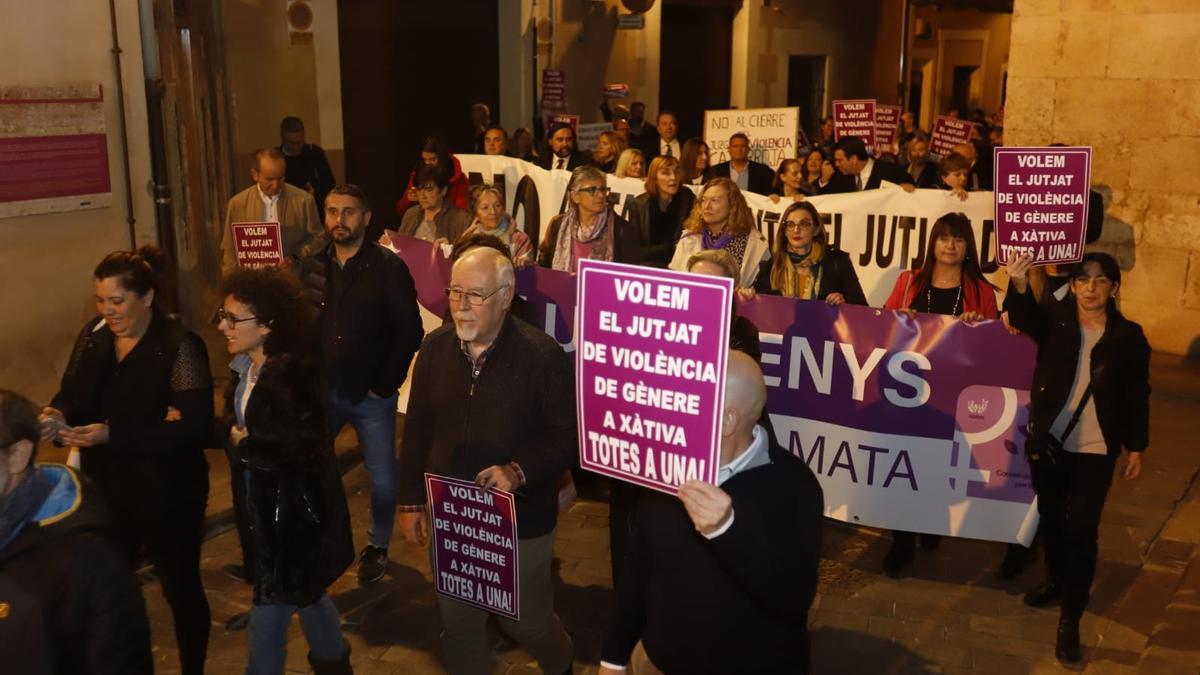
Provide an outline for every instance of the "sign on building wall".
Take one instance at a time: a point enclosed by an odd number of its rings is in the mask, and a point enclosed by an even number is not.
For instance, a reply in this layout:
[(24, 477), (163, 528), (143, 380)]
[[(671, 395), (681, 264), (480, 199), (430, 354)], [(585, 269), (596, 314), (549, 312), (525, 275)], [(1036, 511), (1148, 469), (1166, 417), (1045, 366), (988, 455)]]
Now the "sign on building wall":
[(100, 84), (34, 87), (0, 86), (0, 217), (7, 217), (108, 207), (112, 200), (102, 89)]
[(799, 107), (777, 108), (718, 110), (705, 110), (704, 141), (708, 145), (710, 154), (710, 166), (729, 160), (728, 146), (730, 137), (739, 132), (746, 134), (750, 141), (750, 160), (766, 164), (775, 170), (784, 159), (796, 158), (800, 125)]

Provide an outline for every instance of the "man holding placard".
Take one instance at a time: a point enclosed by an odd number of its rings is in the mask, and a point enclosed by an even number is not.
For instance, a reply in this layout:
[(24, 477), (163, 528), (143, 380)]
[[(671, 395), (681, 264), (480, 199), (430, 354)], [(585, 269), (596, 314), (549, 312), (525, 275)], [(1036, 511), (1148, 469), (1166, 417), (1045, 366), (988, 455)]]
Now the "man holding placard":
[(808, 673), (810, 669), (806, 616), (816, 591), (824, 503), (820, 486), (804, 461), (786, 451), (758, 422), (768, 397), (759, 364), (742, 352), (728, 352), (717, 485), (693, 479), (680, 486), (677, 496), (646, 490), (639, 496), (633, 547), (601, 651), (601, 675), (613, 675), (629, 668), (633, 675), (661, 673)]
[(254, 154), (254, 165), (250, 172), (255, 184), (233, 196), (228, 203), (222, 246), (222, 271), (227, 272), (238, 266), (237, 248), (232, 227), (233, 223), (278, 223), (284, 264), (293, 263), (312, 252), (324, 242), (324, 233), (314, 197), (305, 190), (285, 183), (286, 160), (278, 148), (263, 148)]
[[(509, 317), (516, 288), (513, 265), (501, 252), (481, 246), (462, 255), (453, 265), (448, 295), (453, 322), (430, 334), (421, 348), (413, 372), (413, 395), (408, 407), (400, 466), (400, 525), (404, 538), (424, 546), (430, 535), (425, 472), (515, 494), (517, 535), (517, 576), (520, 622), (501, 611), (489, 611), (463, 601), (462, 595), (439, 592), (438, 605), (444, 628), (445, 665), (450, 673), (486, 673), (491, 671), (491, 654), (486, 625), (489, 614), (496, 616), (502, 628), (537, 658), (544, 672), (555, 674), (571, 671), (574, 646), (554, 610), (551, 569), (558, 505), (557, 479), (571, 464), (577, 446), (572, 365), (557, 341), (529, 323)], [(445, 556), (434, 559), (435, 566), (441, 565)]]

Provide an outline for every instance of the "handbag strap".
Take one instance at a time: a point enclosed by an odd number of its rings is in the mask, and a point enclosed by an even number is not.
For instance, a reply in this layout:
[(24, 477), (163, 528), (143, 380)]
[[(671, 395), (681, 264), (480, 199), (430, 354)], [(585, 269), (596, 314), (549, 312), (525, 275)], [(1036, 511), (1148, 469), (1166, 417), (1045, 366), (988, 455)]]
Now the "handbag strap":
[(1088, 385), (1085, 389), (1084, 393), (1061, 437), (1060, 441), (1065, 443), (1066, 440), (1077, 425), (1084, 410), (1091, 397), (1092, 391), (1092, 383), (1090, 380)]

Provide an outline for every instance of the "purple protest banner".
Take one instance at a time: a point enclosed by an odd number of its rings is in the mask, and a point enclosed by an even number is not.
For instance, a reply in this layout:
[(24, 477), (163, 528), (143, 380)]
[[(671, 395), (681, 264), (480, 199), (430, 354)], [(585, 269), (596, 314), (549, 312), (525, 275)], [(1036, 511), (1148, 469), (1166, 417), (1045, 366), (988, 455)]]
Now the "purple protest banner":
[(1090, 186), (1091, 147), (1018, 148), (997, 146), (994, 155), (994, 200), (998, 263), (1005, 264), (1012, 258), (1024, 253), (1033, 254), (1035, 266), (1078, 261), (1083, 257), (1086, 234)]
[(440, 594), (515, 620), (520, 620), (517, 536), (514, 499), (512, 494), (494, 489), (483, 490), (473, 482), (426, 473), (426, 484), (430, 507), (435, 587)]
[(877, 140), (876, 117), (876, 100), (842, 100), (834, 101), (832, 105), (835, 128), (835, 140), (849, 136), (862, 138), (869, 152), (873, 154)]
[(930, 138), (929, 153), (940, 159), (945, 157), (953, 152), (953, 148), (960, 144), (969, 142), (972, 125), (971, 121), (943, 116), (938, 116), (936, 120)]
[[(760, 332), (763, 369), (768, 389), (768, 408), (779, 442), (806, 460), (823, 487), (829, 517), (856, 524), (1028, 544), (1038, 522), (1022, 447), (1036, 347), (1026, 336), (1011, 336), (997, 320), (971, 325), (943, 316), (918, 313), (912, 318), (901, 312), (767, 296), (738, 301), (738, 313), (755, 323)], [(518, 271), (517, 290), (528, 302), (524, 312), (569, 350), (573, 350), (571, 322), (575, 312), (576, 277), (540, 267)], [(401, 237), (400, 255), (409, 263), (421, 298), (438, 296), (448, 281), (449, 264), (426, 266), (431, 244)], [(583, 327), (598, 327), (598, 310), (579, 308)], [(692, 444), (710, 443), (706, 437), (687, 435)], [(690, 323), (707, 325), (707, 321), (688, 317)], [(632, 268), (648, 275), (660, 271)], [(715, 300), (708, 307), (728, 307)]]
[(716, 484), (733, 287), (730, 279), (588, 260), (579, 263), (576, 378), (581, 467), (673, 495), (684, 481), (695, 479)]

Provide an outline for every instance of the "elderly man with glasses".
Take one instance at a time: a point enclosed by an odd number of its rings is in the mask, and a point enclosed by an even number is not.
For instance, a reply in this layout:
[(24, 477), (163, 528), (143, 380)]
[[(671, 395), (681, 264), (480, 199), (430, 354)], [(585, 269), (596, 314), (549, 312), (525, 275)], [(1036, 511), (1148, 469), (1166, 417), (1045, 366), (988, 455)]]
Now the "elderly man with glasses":
[[(399, 473), (400, 528), (405, 540), (425, 546), (430, 538), (424, 472), (473, 481), (484, 488), (494, 487), (516, 493), (519, 622), (496, 615), (502, 629), (517, 640), (538, 660), (543, 672), (554, 674), (571, 672), (573, 645), (554, 610), (551, 568), (557, 513), (557, 480), (578, 454), (572, 364), (557, 342), (538, 328), (510, 317), (515, 275), (511, 260), (495, 249), (480, 246), (462, 255), (453, 265), (448, 295), (453, 322), (431, 333), (422, 346), (413, 369), (413, 395), (407, 411)], [(491, 653), (487, 630), (488, 611), (439, 595), (445, 665), (449, 673), (491, 673)]]

